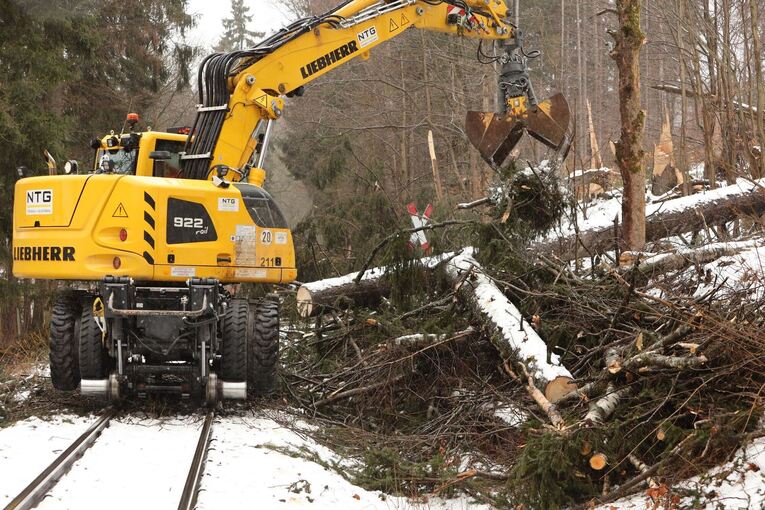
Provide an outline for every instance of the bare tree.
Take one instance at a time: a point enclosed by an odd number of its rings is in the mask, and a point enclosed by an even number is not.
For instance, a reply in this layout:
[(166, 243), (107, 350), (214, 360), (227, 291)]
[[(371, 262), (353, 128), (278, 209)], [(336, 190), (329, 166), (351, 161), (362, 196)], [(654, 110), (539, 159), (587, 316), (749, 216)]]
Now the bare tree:
[(625, 249), (639, 251), (644, 248), (646, 236), (645, 231), (645, 180), (643, 138), (646, 114), (641, 107), (640, 69), (639, 64), (640, 50), (646, 39), (641, 29), (641, 0), (617, 0), (616, 6), (619, 28), (610, 32), (616, 43), (611, 55), (616, 62), (619, 73), (619, 90), (621, 125), (621, 138), (616, 145), (616, 157), (624, 183), (624, 194), (622, 206), (623, 225), (622, 232), (622, 242)]

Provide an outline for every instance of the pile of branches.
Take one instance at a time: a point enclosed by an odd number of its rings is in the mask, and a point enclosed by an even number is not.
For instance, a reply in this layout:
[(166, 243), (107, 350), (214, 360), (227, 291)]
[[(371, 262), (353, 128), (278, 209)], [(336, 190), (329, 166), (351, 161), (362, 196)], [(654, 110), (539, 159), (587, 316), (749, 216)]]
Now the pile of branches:
[[(324, 424), (312, 433), (331, 447), (360, 462), (346, 474), (365, 487), (408, 496), (450, 495), (459, 490), (498, 507), (539, 509), (594, 506), (643, 490), (671, 502), (687, 496), (674, 484), (726, 461), (749, 440), (760, 435), (765, 380), (763, 293), (729, 287), (719, 300), (725, 281), (700, 296), (687, 271), (694, 262), (659, 265), (656, 258), (633, 253), (626, 267), (601, 267), (584, 271), (544, 250), (527, 250), (505, 235), (499, 219), (476, 234), (482, 244), (475, 257), (461, 252), (403, 265), (389, 260), (388, 270), (370, 271), (326, 284), (308, 285), (297, 298), (313, 300), (309, 312), (297, 302), (284, 354), (285, 382), (290, 402)], [(529, 355), (529, 345), (543, 338), (547, 359)], [(407, 282), (408, 293), (392, 293), (398, 282)], [(512, 319), (513, 331), (502, 327), (502, 314)]]

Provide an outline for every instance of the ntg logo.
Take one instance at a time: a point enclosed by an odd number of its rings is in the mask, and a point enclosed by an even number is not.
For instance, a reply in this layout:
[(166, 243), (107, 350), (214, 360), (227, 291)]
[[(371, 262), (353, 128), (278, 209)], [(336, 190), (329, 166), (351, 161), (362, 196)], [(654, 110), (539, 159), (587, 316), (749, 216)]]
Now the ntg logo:
[(360, 47), (363, 48), (375, 42), (379, 39), (377, 30), (375, 26), (369, 28), (358, 34), (358, 39)]
[(43, 205), (52, 204), (53, 200), (53, 190), (31, 190), (26, 192), (26, 201), (27, 205)]
[(47, 189), (49, 190), (28, 190), (26, 193), (26, 211), (27, 215), (53, 215), (53, 190)]

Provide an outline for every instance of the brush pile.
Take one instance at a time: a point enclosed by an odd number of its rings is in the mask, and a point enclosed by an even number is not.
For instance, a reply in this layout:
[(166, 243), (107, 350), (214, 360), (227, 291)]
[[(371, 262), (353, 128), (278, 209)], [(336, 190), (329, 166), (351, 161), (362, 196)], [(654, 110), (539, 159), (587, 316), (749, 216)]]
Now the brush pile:
[[(329, 281), (307, 284), (298, 294), (284, 349), (284, 376), (289, 400), (322, 423), (312, 434), (357, 462), (344, 466), (342, 472), (367, 488), (422, 498), (464, 492), (479, 501), (503, 508), (551, 509), (566, 507), (594, 508), (642, 490), (657, 507), (674, 508), (682, 501), (706, 501), (713, 493), (691, 494), (676, 484), (726, 461), (741, 447), (762, 434), (763, 394), (765, 387), (765, 271), (759, 261), (765, 250), (757, 217), (723, 214), (718, 226), (707, 224), (685, 234), (677, 229), (651, 246), (650, 253), (618, 253), (602, 243), (583, 260), (556, 253), (548, 242), (518, 237), (518, 228), (508, 226), (505, 203), (492, 212), (494, 220), (459, 225), (459, 232), (443, 231), (439, 242), (455, 251), (426, 259), (383, 256), (380, 268)], [(588, 239), (587, 223), (582, 217), (576, 230), (580, 239)], [(456, 243), (474, 244), (475, 249), (461, 249)]]

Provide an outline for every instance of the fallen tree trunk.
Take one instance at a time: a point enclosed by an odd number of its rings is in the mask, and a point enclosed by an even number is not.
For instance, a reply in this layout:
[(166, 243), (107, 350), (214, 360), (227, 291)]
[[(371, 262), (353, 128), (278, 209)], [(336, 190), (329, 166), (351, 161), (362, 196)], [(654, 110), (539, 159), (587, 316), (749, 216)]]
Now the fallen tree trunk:
[[(297, 293), (297, 305), (299, 314), (303, 319), (321, 314), (324, 310), (333, 308), (339, 305), (346, 307), (361, 306), (372, 308), (378, 305), (382, 299), (390, 294), (390, 289), (383, 277), (388, 273), (389, 268), (383, 267), (368, 270), (364, 272), (362, 277), (359, 281), (357, 272), (344, 276), (305, 284), (300, 287)], [(425, 267), (434, 268), (440, 263), (454, 256), (454, 254), (446, 254), (441, 256), (424, 258), (420, 261)]]
[[(723, 257), (735, 255), (748, 249), (755, 248), (762, 245), (763, 239), (756, 239), (748, 241), (712, 244), (693, 249), (685, 249), (672, 253), (660, 254), (647, 257), (643, 257), (643, 261), (639, 266), (639, 271), (644, 274), (660, 274), (675, 271), (679, 271), (695, 264), (701, 265), (713, 262)], [(641, 255), (638, 253), (624, 253), (634, 260)]]
[(554, 403), (567, 394), (576, 389), (571, 373), (561, 365), (558, 355), (548, 355), (547, 345), (523, 318), (520, 312), (485, 273), (470, 251), (465, 251), (445, 264), (446, 273), (461, 299), (467, 304), (475, 319), (481, 323), (490, 335), (491, 342), (498, 350), (505, 361), (519, 363), (533, 379), (536, 386), (543, 389), (546, 399)]
[[(649, 243), (683, 233), (701, 230), (709, 226), (726, 223), (745, 215), (760, 217), (765, 213), (765, 194), (761, 185), (749, 183), (730, 186), (705, 193), (649, 206), (646, 224), (646, 238)], [(528, 251), (547, 255), (555, 253), (561, 260), (569, 261), (579, 257), (593, 256), (614, 249), (618, 234), (615, 230), (613, 223), (588, 229), (586, 223), (580, 225), (579, 234), (541, 242), (532, 245)]]
[(440, 334), (414, 334), (398, 337), (387, 342), (390, 346), (403, 347), (414, 349), (422, 348), (448, 342), (465, 340), (475, 335), (476, 331), (472, 327), (452, 335)]
[(332, 308), (344, 302), (348, 306), (355, 305), (369, 307), (373, 307), (379, 304), (384, 297), (390, 294), (390, 288), (381, 280), (385, 272), (374, 269), (366, 272), (369, 276), (357, 283), (353, 279), (356, 274), (306, 284), (300, 287), (297, 294), (297, 305), (300, 316), (306, 318), (321, 314), (323, 309)]

